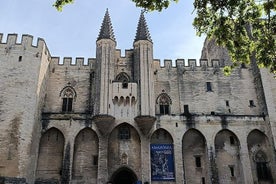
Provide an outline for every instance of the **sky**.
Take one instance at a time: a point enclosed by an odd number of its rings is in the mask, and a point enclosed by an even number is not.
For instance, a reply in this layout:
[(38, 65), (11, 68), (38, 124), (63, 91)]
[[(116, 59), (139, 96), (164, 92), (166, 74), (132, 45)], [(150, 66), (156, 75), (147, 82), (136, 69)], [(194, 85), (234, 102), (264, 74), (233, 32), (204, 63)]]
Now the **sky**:
[[(7, 34), (16, 32), (19, 36), (18, 41), (19, 43), (22, 34), (28, 34), (34, 36), (34, 41), (39, 37), (44, 39), (52, 56), (62, 57), (70, 57), (74, 58), (78, 57), (91, 58), (95, 58), (96, 50), (96, 42), (106, 9), (108, 9), (117, 43), (117, 49), (121, 49), (124, 56), (124, 50), (133, 48), (133, 41), (135, 37), (139, 17), (142, 9), (137, 7), (131, 0), (75, 0), (74, 4), (68, 5), (64, 7), (62, 12), (58, 12), (52, 5), (55, 0), (0, 0), (1, 9), (0, 24), (0, 32), (4, 34), (2, 42), (5, 42)], [(179, 2), (171, 4), (171, 6), (161, 12), (146, 12), (145, 16), (154, 46), (154, 58), (162, 61), (165, 59), (199, 59), (201, 55), (201, 51), (205, 37), (196, 37), (196, 32), (192, 25), (194, 15), (193, 10), (193, 0), (179, 0)]]

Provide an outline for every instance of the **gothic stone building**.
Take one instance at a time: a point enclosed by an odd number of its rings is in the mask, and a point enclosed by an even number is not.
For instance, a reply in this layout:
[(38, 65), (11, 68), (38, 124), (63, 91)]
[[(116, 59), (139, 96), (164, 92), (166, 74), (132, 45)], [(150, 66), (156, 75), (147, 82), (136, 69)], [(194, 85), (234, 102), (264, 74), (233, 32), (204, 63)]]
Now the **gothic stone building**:
[(116, 49), (116, 42), (109, 15), (107, 10), (96, 43), (96, 57), (84, 62), (84, 58), (77, 58), (75, 62), (70, 58), (64, 58), (62, 63), (57, 57), (51, 56), (44, 40), (38, 39), (37, 44), (33, 45), (33, 36), (23, 35), (21, 41), (17, 42), (17, 35), (10, 33), (5, 41), (0, 33), (0, 183), (97, 184), (111, 183), (116, 184), (174, 184), (269, 184), (276, 183), (275, 143), (276, 139), (276, 82), (272, 74), (263, 69), (258, 69), (254, 63), (235, 69), (228, 78), (220, 70), (228, 62), (225, 58), (201, 59), (201, 61), (177, 59), (175, 67), (169, 59), (161, 66), (160, 61), (153, 58), (153, 45), (143, 13), (140, 17), (132, 50), (125, 50), (125, 56), (121, 56), (121, 51)]

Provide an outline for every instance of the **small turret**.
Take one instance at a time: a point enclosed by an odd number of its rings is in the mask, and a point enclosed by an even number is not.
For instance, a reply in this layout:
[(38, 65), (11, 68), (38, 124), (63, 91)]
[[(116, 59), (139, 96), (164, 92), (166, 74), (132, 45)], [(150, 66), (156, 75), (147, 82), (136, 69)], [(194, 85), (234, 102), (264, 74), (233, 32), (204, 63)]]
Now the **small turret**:
[(141, 40), (147, 40), (151, 42), (152, 42), (152, 41), (147, 25), (146, 20), (144, 16), (144, 11), (141, 11), (141, 13), (138, 24), (137, 29), (136, 36), (134, 42)]
[(99, 35), (97, 39), (97, 41), (101, 39), (110, 39), (114, 41), (116, 41), (114, 34), (113, 29), (111, 22), (111, 20), (109, 14), (108, 9), (107, 9), (103, 20)]

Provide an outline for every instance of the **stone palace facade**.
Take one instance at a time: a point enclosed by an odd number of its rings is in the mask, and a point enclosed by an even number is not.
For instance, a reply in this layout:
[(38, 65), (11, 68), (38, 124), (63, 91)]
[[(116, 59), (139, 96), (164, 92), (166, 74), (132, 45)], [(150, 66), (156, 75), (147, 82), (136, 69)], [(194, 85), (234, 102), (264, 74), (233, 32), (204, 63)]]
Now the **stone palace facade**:
[(92, 58), (85, 62), (83, 58), (65, 58), (61, 61), (58, 57), (52, 57), (44, 40), (39, 38), (36, 45), (33, 45), (33, 36), (23, 34), (21, 41), (17, 41), (17, 34), (8, 34), (7, 40), (3, 40), (3, 34), (0, 34), (0, 174), (0, 183), (73, 184), (158, 184), (244, 184), (269, 184), (276, 183), (276, 111), (276, 81), (266, 69), (259, 69), (254, 63), (236, 68), (228, 78), (221, 70), (229, 61), (224, 58), (204, 58), (199, 61), (177, 59), (174, 66), (171, 60), (167, 60), (161, 65), (159, 60), (153, 59), (153, 45), (143, 12), (140, 16), (132, 49), (125, 51), (125, 56), (121, 56), (121, 50), (116, 49), (116, 42), (108, 10), (106, 11), (96, 43), (96, 58)]

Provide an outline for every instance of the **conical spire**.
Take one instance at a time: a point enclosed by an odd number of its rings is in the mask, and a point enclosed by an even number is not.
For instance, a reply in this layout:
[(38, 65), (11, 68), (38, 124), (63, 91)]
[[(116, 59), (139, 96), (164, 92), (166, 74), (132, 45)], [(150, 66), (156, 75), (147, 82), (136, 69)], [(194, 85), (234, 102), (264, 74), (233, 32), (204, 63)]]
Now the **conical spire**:
[(105, 13), (105, 14), (101, 27), (99, 35), (97, 39), (97, 40), (104, 39), (110, 39), (114, 41), (116, 41), (113, 30), (110, 17), (108, 12), (108, 8)]
[(138, 24), (137, 29), (135, 40), (134, 40), (135, 42), (139, 40), (147, 40), (151, 42), (152, 42), (152, 41), (147, 25), (144, 15), (144, 11), (141, 11), (141, 13)]

